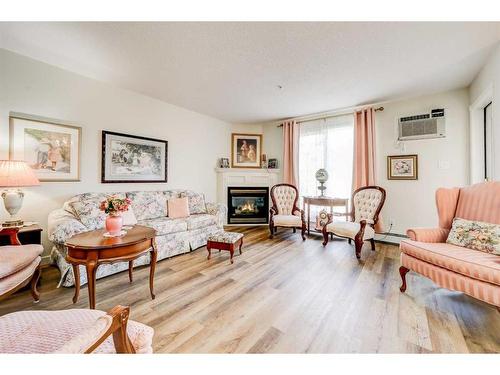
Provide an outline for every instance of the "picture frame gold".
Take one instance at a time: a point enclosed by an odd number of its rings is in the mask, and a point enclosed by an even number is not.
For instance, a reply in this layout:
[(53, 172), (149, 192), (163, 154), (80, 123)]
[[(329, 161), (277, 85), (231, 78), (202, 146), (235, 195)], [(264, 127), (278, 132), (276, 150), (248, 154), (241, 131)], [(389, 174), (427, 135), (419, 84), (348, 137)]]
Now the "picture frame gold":
[(387, 156), (387, 180), (418, 180), (418, 154), (411, 154), (409, 155), (391, 155)]
[(261, 168), (262, 164), (262, 134), (255, 134), (233, 133), (231, 135), (231, 168)]

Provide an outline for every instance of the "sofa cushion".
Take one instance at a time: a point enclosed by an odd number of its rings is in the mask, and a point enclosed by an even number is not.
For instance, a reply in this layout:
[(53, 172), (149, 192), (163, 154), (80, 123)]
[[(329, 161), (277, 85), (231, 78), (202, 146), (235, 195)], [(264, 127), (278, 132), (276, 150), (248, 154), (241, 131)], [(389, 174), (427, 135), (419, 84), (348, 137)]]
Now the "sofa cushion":
[(401, 251), (408, 255), (421, 260), (463, 275), (483, 281), (495, 284), (500, 286), (500, 257), (495, 255), (473, 250), (447, 243), (427, 243), (408, 240), (402, 240), (400, 247)]
[(216, 225), (216, 218), (214, 215), (204, 214), (194, 214), (187, 218), (186, 217), (187, 227), (188, 230), (192, 230), (204, 228), (212, 225)]
[(459, 218), (455, 218), (454, 220), (446, 242), (448, 243), (467, 248), (497, 255), (500, 255), (500, 225), (496, 224), (488, 223), (477, 221), (472, 221)]
[[(360, 224), (356, 222), (335, 221), (327, 225), (327, 232), (332, 233), (339, 236), (348, 238), (355, 239), (356, 234), (360, 231)], [(374, 238), (375, 233), (374, 229), (370, 225), (366, 225), (365, 227), (363, 240), (371, 239)]]
[(168, 199), (167, 203), (168, 213), (168, 217), (173, 218), (184, 218), (189, 217), (190, 212), (189, 211), (188, 198), (186, 197), (182, 197), (184, 198), (174, 198)]
[(92, 230), (103, 228), (105, 223), (106, 215), (100, 208), (101, 199), (87, 199), (85, 200), (78, 200), (71, 203), (71, 205), (77, 217), (82, 224), (89, 229)]
[(104, 227), (106, 216), (104, 212), (100, 210), (100, 203), (111, 196), (115, 196), (119, 198), (126, 198), (125, 193), (100, 193), (92, 192), (90, 193), (85, 193), (77, 195), (70, 199), (67, 203), (70, 208), (69, 212), (73, 213), (78, 220), (86, 227), (91, 230), (99, 229)]
[(189, 206), (189, 210), (190, 214), (206, 214), (207, 210), (204, 195), (191, 191), (186, 191), (180, 192), (180, 197), (188, 197)]
[(156, 191), (137, 191), (135, 192), (130, 192), (126, 193), (127, 197), (131, 200), (134, 213), (138, 221), (163, 217), (167, 215), (166, 203), (166, 197), (164, 193)]
[(182, 232), (188, 230), (187, 218), (176, 218), (163, 217), (159, 218), (151, 219), (139, 221), (139, 224), (150, 227), (156, 230), (158, 236), (160, 236), (172, 233)]
[(32, 244), (17, 246), (0, 246), (0, 279), (15, 273), (30, 265), (36, 258), (42, 254), (44, 248), (40, 245)]
[(294, 227), (301, 227), (302, 225), (302, 221), (300, 216), (292, 215), (274, 215), (273, 218), (273, 222), (275, 226)]

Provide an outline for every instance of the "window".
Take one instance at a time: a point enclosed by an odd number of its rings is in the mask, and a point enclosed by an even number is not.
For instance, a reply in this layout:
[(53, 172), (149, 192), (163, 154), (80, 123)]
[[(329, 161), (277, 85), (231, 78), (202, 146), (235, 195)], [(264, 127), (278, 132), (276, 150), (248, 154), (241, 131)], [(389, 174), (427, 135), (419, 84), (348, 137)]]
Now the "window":
[(341, 198), (349, 198), (351, 194), (353, 169), (353, 141), (354, 119), (353, 115), (345, 115), (304, 122), (300, 124), (299, 154), (299, 190), (301, 196), (319, 195), (318, 186), (315, 176), (316, 171), (321, 168), (328, 170), (329, 178), (325, 184), (326, 188), (324, 195)]

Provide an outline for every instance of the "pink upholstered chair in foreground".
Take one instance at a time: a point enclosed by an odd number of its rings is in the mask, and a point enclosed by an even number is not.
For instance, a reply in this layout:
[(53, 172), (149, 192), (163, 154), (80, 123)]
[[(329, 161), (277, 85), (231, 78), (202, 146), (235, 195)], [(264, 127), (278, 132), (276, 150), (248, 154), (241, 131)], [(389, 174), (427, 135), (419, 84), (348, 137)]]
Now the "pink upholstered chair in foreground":
[(75, 309), (60, 311), (23, 311), (13, 313), (0, 317), (0, 353), (12, 353), (23, 354), (34, 353), (38, 354), (53, 353), (79, 354), (88, 353), (152, 353), (152, 340), (154, 332), (152, 328), (143, 324), (128, 320), (129, 314), (129, 307), (117, 306), (107, 313), (98, 310), (82, 309)]
[(37, 289), (37, 285), (40, 275), (40, 271), (41, 255), (43, 251), (43, 246), (34, 244), (26, 245), (21, 245), (17, 236), (19, 228), (4, 228), (0, 230), (2, 234), (10, 237), (11, 246), (0, 246), (0, 300), (4, 299), (18, 290), (30, 283), (32, 296), (37, 303), (39, 300), (39, 293)]
[(306, 225), (304, 215), (304, 211), (297, 207), (298, 195), (298, 191), (295, 186), (283, 183), (272, 186), (270, 194), (273, 204), (270, 210), (270, 219), (269, 224), (270, 234), (270, 238), (272, 238), (278, 227), (293, 228), (294, 233), (300, 228), (302, 239), (305, 240)]
[(439, 219), (439, 227), (431, 229), (418, 228), (407, 230), (410, 239), (401, 241), (401, 263), (400, 272), (402, 280), (401, 292), (405, 292), (407, 286), (405, 277), (408, 271), (412, 270), (424, 276), (429, 278), (442, 287), (461, 292), (496, 306), (500, 308), (500, 256), (453, 245), (446, 242), (454, 218), (500, 224), (500, 182), (488, 182), (461, 188), (445, 189), (441, 188), (436, 191), (436, 201)]
[(347, 238), (349, 243), (354, 239), (355, 247), (355, 256), (360, 259), (362, 247), (365, 241), (370, 241), (372, 250), (375, 251), (375, 242), (374, 244), (375, 231), (374, 227), (378, 220), (378, 217), (385, 201), (386, 193), (384, 189), (378, 186), (367, 186), (358, 189), (353, 192), (352, 199), (352, 211), (349, 215), (351, 220), (343, 221), (333, 221), (333, 215), (329, 214), (327, 223), (323, 228), (323, 246), (327, 245), (330, 234), (343, 238)]

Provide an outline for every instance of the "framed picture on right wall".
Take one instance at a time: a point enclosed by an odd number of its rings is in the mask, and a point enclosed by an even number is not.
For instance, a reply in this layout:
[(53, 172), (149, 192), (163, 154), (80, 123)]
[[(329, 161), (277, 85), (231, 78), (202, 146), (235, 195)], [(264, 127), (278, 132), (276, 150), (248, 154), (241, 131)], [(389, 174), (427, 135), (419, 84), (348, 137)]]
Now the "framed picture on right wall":
[(387, 178), (390, 180), (418, 180), (418, 155), (414, 154), (412, 155), (393, 155), (387, 157)]

